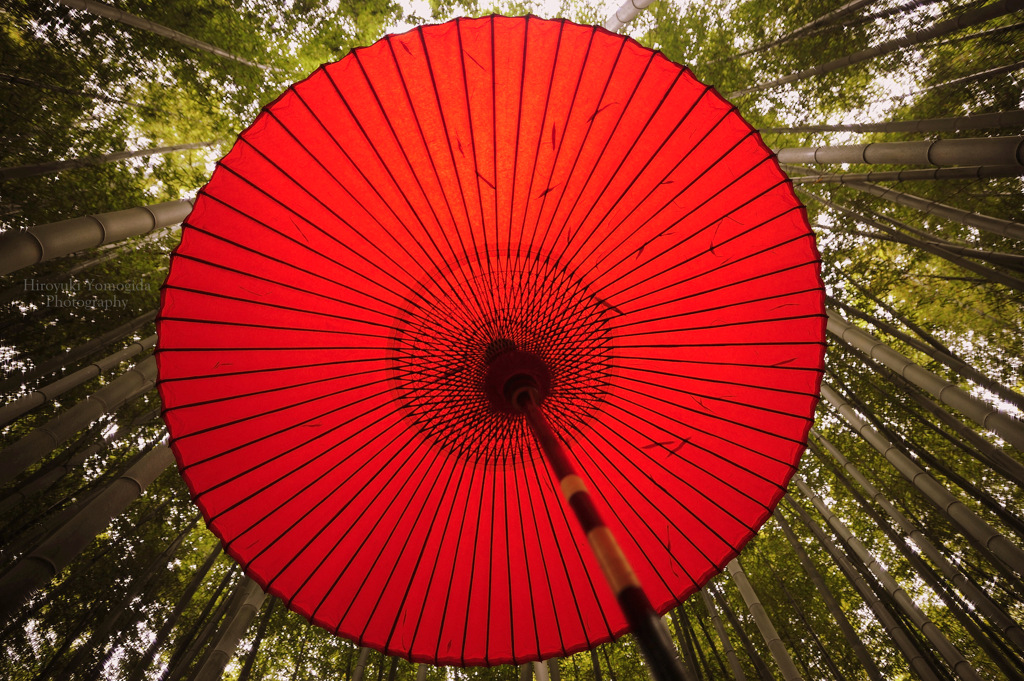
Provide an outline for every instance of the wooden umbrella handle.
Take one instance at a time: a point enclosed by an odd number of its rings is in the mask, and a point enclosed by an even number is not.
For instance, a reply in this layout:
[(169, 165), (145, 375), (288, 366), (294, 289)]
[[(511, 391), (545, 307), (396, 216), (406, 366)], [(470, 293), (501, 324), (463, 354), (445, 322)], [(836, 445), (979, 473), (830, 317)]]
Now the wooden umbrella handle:
[(525, 385), (513, 395), (511, 401), (524, 413), (532, 431), (558, 480), (564, 498), (575, 514), (648, 664), (655, 681), (686, 681), (687, 676), (664, 623), (651, 604), (625, 555), (614, 536), (601, 517), (582, 478), (578, 474), (538, 404), (536, 390)]

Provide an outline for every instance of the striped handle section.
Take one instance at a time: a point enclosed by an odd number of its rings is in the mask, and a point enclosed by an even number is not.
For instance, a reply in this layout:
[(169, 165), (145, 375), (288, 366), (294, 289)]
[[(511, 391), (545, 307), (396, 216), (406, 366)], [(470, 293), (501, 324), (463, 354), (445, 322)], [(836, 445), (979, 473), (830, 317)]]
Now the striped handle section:
[(685, 681), (686, 677), (680, 658), (672, 643), (664, 623), (655, 611), (614, 535), (602, 519), (582, 478), (578, 475), (561, 442), (555, 435), (549, 423), (537, 403), (534, 389), (524, 389), (512, 401), (522, 409), (534, 435), (558, 480), (564, 498), (573, 511), (629, 624), (646, 659), (655, 681)]

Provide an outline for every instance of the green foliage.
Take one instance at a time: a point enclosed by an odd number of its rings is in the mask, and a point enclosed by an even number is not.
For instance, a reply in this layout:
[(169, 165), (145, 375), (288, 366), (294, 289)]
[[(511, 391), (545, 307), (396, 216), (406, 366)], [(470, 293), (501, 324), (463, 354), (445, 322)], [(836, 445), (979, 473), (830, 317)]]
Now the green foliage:
[[(471, 14), (541, 12), (536, 3), (432, 0), (415, 13), (394, 0), (315, 2), (308, 0), (125, 0), (115, 5), (268, 68), (250, 66), (50, 2), (9, 0), (0, 6), (0, 168), (188, 142), (214, 142), (210, 148), (98, 165), (0, 183), (0, 229), (6, 230), (195, 195), (235, 136), (290, 83), (394, 28)], [(197, 669), (209, 642), (201, 636), (241, 578), (222, 554), (189, 600), (180, 597), (217, 543), (198, 518), (176, 471), (168, 470), (46, 588), (0, 627), (0, 678), (159, 678), (171, 668), (188, 673)], [(819, 236), (828, 294), (925, 342), (935, 341), (1019, 394), (1024, 388), (1024, 301), (1020, 293), (922, 250), (882, 238), (862, 219), (827, 207), (803, 194)], [(1019, 12), (911, 49), (736, 98), (738, 109), (755, 127), (933, 118), (1020, 109), (1024, 90), (1019, 71), (961, 80), (1022, 59)], [(762, 84), (933, 24), (979, 4), (960, 0), (909, 3), (877, 2), (795, 39), (765, 46), (844, 4), (843, 0), (692, 2), (657, 1), (627, 31), (643, 44), (660, 50), (724, 94)], [(1, 282), (3, 385), (12, 398), (54, 378), (23, 378), (34, 367), (155, 307), (175, 230), (37, 265)], [(833, 342), (826, 377), (872, 425), (975, 513), (1019, 547), (1024, 545), (1024, 491), (972, 454), (973, 446), (918, 402), (933, 399), (862, 355)], [(6, 569), (163, 437), (156, 391), (149, 391), (72, 437), (0, 492), (0, 570)], [(828, 456), (807, 455), (799, 472), (984, 678), (1011, 679), (1024, 671), (1024, 657), (948, 583), (923, 580), (918, 552), (887, 529), (892, 521), (870, 512)], [(866, 674), (777, 523), (771, 520), (742, 553), (741, 564), (787, 648), (806, 679), (865, 679)], [(1024, 591), (1018, 575), (999, 563), (824, 404), (815, 425), (881, 492), (1012, 619), (1024, 620)], [(252, 679), (351, 679), (358, 649), (279, 606), (270, 611), (268, 600), (224, 676), (237, 680), (252, 648)], [(914, 679), (910, 666), (855, 588), (789, 505), (781, 511), (886, 679)], [(905, 226), (958, 245), (1012, 255), (1020, 244), (836, 185), (820, 184), (808, 191), (901, 231)], [(899, 183), (900, 190), (977, 213), (1024, 223), (1021, 179), (1017, 178)], [(700, 679), (731, 678), (725, 648), (702, 601), (692, 597), (671, 614), (671, 630)], [(779, 675), (768, 648), (733, 581), (720, 574), (708, 587), (729, 609), (719, 613), (748, 678)], [(640, 681), (646, 677), (637, 646), (629, 637), (559, 661), (562, 679), (596, 679), (595, 658), (606, 681)], [(103, 310), (55, 306), (22, 281), (141, 283), (123, 295), (125, 306)], [(77, 387), (5, 428), (0, 441), (6, 447), (111, 381), (131, 363)], [(772, 148), (921, 140), (921, 133), (804, 133), (790, 130), (765, 136)], [(990, 396), (902, 340), (870, 327), (871, 332), (922, 366), (987, 400)], [(429, 668), (427, 680), (516, 681), (521, 671), (508, 666), (460, 670)], [(372, 653), (366, 681), (413, 681), (417, 665)], [(556, 9), (560, 16), (597, 24), (607, 10), (596, 2), (565, 2)], [(943, 679), (954, 677), (920, 632), (896, 614)], [(153, 333), (150, 324), (67, 368), (76, 368)], [(182, 611), (151, 662), (140, 657), (179, 603)], [(127, 608), (113, 631), (100, 637), (100, 621), (123, 603)], [(966, 427), (1019, 461), (1020, 454), (967, 420)], [(853, 164), (819, 172), (864, 172), (889, 168)], [(891, 610), (896, 608), (866, 569), (861, 574)], [(1018, 135), (1018, 130), (961, 131), (961, 136)], [(161, 553), (186, 529), (181, 546), (166, 561)], [(814, 507), (790, 487), (795, 503), (814, 516)], [(1022, 268), (993, 264), (1007, 274), (1024, 278)], [(262, 617), (268, 618), (262, 639), (254, 641)], [(64, 299), (97, 297), (81, 290)]]

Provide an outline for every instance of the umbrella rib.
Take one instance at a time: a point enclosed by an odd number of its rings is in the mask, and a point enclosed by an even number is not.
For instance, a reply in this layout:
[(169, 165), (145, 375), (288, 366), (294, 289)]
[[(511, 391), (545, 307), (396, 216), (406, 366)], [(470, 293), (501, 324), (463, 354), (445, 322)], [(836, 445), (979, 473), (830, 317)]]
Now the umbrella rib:
[[(248, 213), (224, 200), (209, 193), (204, 189), (199, 193), (204, 197), (220, 204), (245, 218), (290, 241), (311, 254), (316, 256), (337, 267), (348, 274), (356, 276), (379, 287), (384, 288), (379, 283), (363, 274), (327, 256), (309, 245), (279, 231), (269, 224), (254, 217)], [(186, 223), (189, 228), (238, 247), (258, 256), (286, 265), (296, 270), (313, 276), (343, 287), (350, 288), (334, 279), (305, 269), (296, 267), (284, 261), (243, 245), (219, 235), (214, 234), (191, 223)], [(410, 305), (414, 304), (411, 299), (401, 295), (392, 289), (384, 289), (405, 301)], [(309, 221), (288, 207), (288, 210), (308, 223)], [(373, 297), (385, 304), (391, 304), (381, 298)], [(227, 171), (237, 175), (230, 168), (224, 167)], [(364, 289), (358, 292), (368, 295)], [(396, 278), (395, 283), (402, 284)], [(370, 266), (374, 265), (364, 259)], [(385, 273), (384, 269), (378, 271)], [(357, 257), (361, 256), (353, 252)]]
[[(616, 307), (626, 305), (663, 291), (675, 288), (683, 288), (684, 283), (699, 282), (701, 278), (730, 269), (758, 256), (767, 254), (779, 247), (797, 243), (809, 237), (805, 234), (801, 234), (756, 251), (752, 252), (723, 264), (717, 265), (714, 269), (683, 278), (631, 297), (616, 301)], [(693, 293), (665, 302), (650, 306), (637, 308), (629, 313), (637, 312), (670, 302), (676, 302), (701, 296), (707, 293), (720, 291), (730, 287), (785, 273), (810, 264), (815, 265), (816, 261), (812, 259), (765, 272), (761, 272), (752, 276), (712, 287), (701, 287)], [(647, 278), (644, 282), (632, 282), (632, 286), (622, 289), (626, 291), (657, 276), (667, 273), (679, 266), (684, 266), (691, 261), (685, 261), (676, 265), (672, 265), (662, 272)], [(612, 292), (609, 298), (620, 294)]]
[[(375, 409), (371, 409), (350, 418), (335, 426), (291, 447), (231, 476), (211, 485), (193, 496), (197, 500), (227, 484), (243, 477), (261, 468), (284, 458), (303, 447), (340, 429), (372, 413)], [(211, 522), (224, 513), (234, 508), (283, 479), (291, 472), (299, 470), (329, 453), (330, 447), (323, 452), (305, 460), (294, 469), (290, 469), (282, 476), (269, 483), (214, 515), (210, 515)], [(291, 430), (293, 428), (286, 428), (210, 456), (206, 459), (182, 467), (183, 472), (207, 462), (244, 449), (250, 445)], [(302, 426), (309, 422), (340, 411), (345, 407), (328, 411), (296, 424)], [(387, 414), (378, 418), (369, 425), (376, 425), (385, 419)], [(171, 444), (175, 443), (182, 438), (175, 438)]]
[[(672, 228), (680, 224), (702, 206), (715, 197), (710, 197), (673, 223), (639, 249), (633, 252), (635, 259), (632, 267), (616, 277), (611, 283), (617, 282), (637, 271), (642, 267), (649, 267), (656, 260), (670, 254), (684, 244), (714, 226), (717, 234), (717, 227), (726, 219), (731, 219), (730, 213), (749, 204), (786, 185), (787, 181), (783, 180), (762, 190), (737, 206), (731, 211), (693, 231), (682, 240), (640, 263), (639, 257), (645, 246), (661, 236), (667, 235)], [(794, 211), (800, 211), (799, 206), (792, 206), (781, 213), (739, 233), (733, 238), (740, 238), (750, 235), (756, 230)], [(634, 282), (631, 286), (647, 282), (680, 266), (679, 262), (673, 258), (668, 266), (661, 270), (653, 272), (638, 282)], [(684, 262), (689, 262), (708, 253), (721, 257), (714, 253), (714, 249), (733, 239), (729, 239), (717, 245), (712, 243), (707, 249), (696, 253)], [(804, 232), (783, 242), (776, 243), (773, 248), (813, 235)], [(731, 265), (734, 261), (730, 261), (696, 277), (702, 276)], [(609, 272), (623, 264), (627, 256), (608, 268)], [(722, 189), (730, 187), (742, 179), (742, 175)], [(766, 157), (759, 163), (765, 163), (770, 157)], [(744, 259), (756, 254), (747, 254)]]
[[(544, 515), (548, 522), (553, 542), (558, 545), (558, 538), (554, 523), (550, 501), (554, 499), (557, 506), (561, 507), (560, 494), (549, 466), (536, 466), (532, 467), (539, 492), (538, 497), (542, 500), (544, 507)], [(565, 578), (570, 590), (581, 630), (586, 637), (586, 628), (575, 589), (574, 581), (570, 576), (565, 554), (559, 544), (555, 553), (559, 558)], [(552, 607), (552, 613), (557, 610), (553, 581), (551, 574), (548, 570), (548, 561), (542, 558), (541, 563), (547, 576), (548, 592)], [(558, 633), (562, 656), (569, 656), (562, 630), (561, 622), (555, 616), (555, 623)], [(521, 438), (531, 438), (523, 445), (528, 449), (532, 443), (532, 435), (520, 424)], [(537, 536), (541, 536), (537, 518), (538, 513), (531, 507)], [(547, 472), (547, 477), (542, 481), (540, 470)], [(590, 644), (589, 637), (586, 644)]]
[[(646, 458), (711, 504), (717, 507), (737, 523), (753, 533), (754, 529), (727, 509), (717, 505), (706, 493), (684, 478), (667, 469), (661, 464), (655, 461), (651, 456), (645, 454)], [(709, 531), (737, 553), (740, 549), (731, 543), (696, 514), (688, 509), (684, 509), (688, 513)], [(633, 464), (635, 469), (663, 492), (667, 497), (671, 497), (670, 493), (657, 481), (651, 473), (642, 469), (629, 459), (624, 459)], [(741, 495), (746, 497), (756, 504), (769, 511), (768, 506), (751, 497), (745, 492), (735, 487), (732, 483), (715, 478)], [(608, 412), (607, 417), (614, 419), (625, 428), (627, 428), (643, 438), (644, 434), (614, 414)], [(678, 457), (684, 462), (688, 464), (693, 468), (712, 477), (716, 477), (712, 473), (686, 458)], [(666, 431), (652, 422), (634, 414), (629, 414), (643, 421), (652, 427), (662, 431), (671, 436), (678, 437), (677, 434)], [(664, 518), (685, 536), (682, 530), (659, 508), (658, 512), (662, 514)], [(765, 480), (781, 491), (785, 488), (769, 480)], [(614, 467), (610, 459), (605, 454), (603, 458)], [(631, 486), (639, 492), (634, 483), (628, 482)]]
[[(268, 109), (267, 113), (306, 153), (335, 183), (340, 188), (359, 206), (379, 229), (379, 234), (390, 236), (394, 244), (419, 265), (423, 271), (425, 276), (429, 276), (428, 270), (422, 266), (420, 260), (407, 250), (402, 241), (395, 239), (390, 230), (386, 229), (377, 216), (366, 207), (346, 185), (339, 181), (337, 175), (325, 166), (322, 161), (301, 142), (298, 137), (272, 110)], [(435, 271), (444, 272), (424, 246), (422, 240), (412, 233), (409, 228), (380, 193), (375, 183), (369, 179), (330, 133), (328, 133), (331, 138), (378, 198), (409, 237), (410, 241), (418, 246), (424, 257)], [(423, 222), (418, 217), (418, 212), (409, 207), (417, 217), (423, 232), (440, 256), (440, 251)], [(309, 111), (313, 111), (296, 91), (297, 97)], [(319, 122), (319, 117), (314, 113), (314, 117)], [(285, 171), (274, 164), (280, 171)], [(363, 241), (370, 241), (366, 236)], [(320, 203), (326, 208), (326, 204)]]
[[(723, 321), (717, 324), (708, 324), (697, 326), (633, 332), (630, 337), (636, 338), (667, 333), (697, 331), (716, 329), (722, 329), (739, 326), (744, 328), (755, 327), (760, 324), (772, 324), (776, 322), (781, 322), (808, 319), (825, 319), (827, 315), (812, 313), (807, 314), (765, 319), (751, 319), (732, 321)], [(653, 318), (651, 322), (666, 319), (677, 319), (677, 317)], [(715, 345), (708, 342), (708, 346)]]
[[(380, 112), (395, 143), (401, 153), (401, 158), (409, 170), (432, 217), (439, 227), (441, 223), (433, 204), (428, 198), (419, 174), (414, 171), (413, 166), (406, 148), (399, 137), (385, 109), (379, 94), (367, 74), (366, 68), (362, 65), (357, 52), (353, 52), (356, 64), (364, 77)], [(365, 127), (359, 120), (339, 87), (337, 82), (332, 74), (328, 71), (328, 77), (335, 92), (349, 114), (362, 135), (396, 187), (398, 187), (398, 181), (380, 153), (378, 146), (371, 138)], [(394, 51), (389, 38), (388, 43), (395, 68), (398, 72), (407, 99), (414, 114), (414, 119), (433, 171), (434, 177), (444, 193), (437, 167), (429, 151), (420, 121), (412, 106), (412, 99), (397, 60), (394, 55)], [(399, 193), (406, 204), (413, 213), (439, 255), (440, 251), (422, 220), (419, 213), (410, 201), (406, 192), (399, 188)], [(458, 260), (460, 256), (452, 242), (446, 229), (439, 229), (445, 244), (451, 253), (453, 259)], [(482, 310), (482, 303), (473, 293), (468, 279), (464, 282), (465, 288), (460, 290), (471, 296), (477, 308)], [(444, 204), (452, 220), (453, 224), (458, 223), (448, 197), (444, 194)], [(467, 254), (466, 245), (463, 241), (461, 232), (456, 230), (462, 252)], [(455, 270), (449, 262), (446, 267), (455, 274)], [(340, 148), (340, 144), (332, 133), (332, 138)], [(444, 271), (438, 266), (437, 272)]]
[[(359, 332), (348, 330), (333, 330), (311, 327), (295, 327), (269, 324), (245, 323), (237, 321), (221, 321), (197, 318), (172, 316), (164, 316), (162, 320), (192, 323), (213, 326), (225, 326), (286, 331), (313, 332), (335, 335), (346, 335), (391, 340), (390, 335)], [(232, 300), (239, 300), (232, 297), (169, 285), (165, 284), (163, 288), (190, 292), (217, 298)], [(244, 301), (259, 305), (268, 305), (254, 301)], [(304, 349), (309, 349), (309, 345)], [(332, 315), (323, 315), (328, 317)]]
[[(337, 139), (333, 132), (329, 130), (315, 111), (305, 100), (297, 90), (295, 95), (316, 120), (338, 149), (348, 160), (389, 211), (396, 221), (401, 224), (412, 241), (419, 245), (424, 254), (435, 270), (444, 278), (444, 268), (434, 260), (423, 246), (420, 240), (413, 235), (385, 198), (381, 194), (374, 182), (370, 180)], [(325, 71), (326, 75), (336, 93), (362, 134), (367, 143), (371, 147), (385, 171), (410, 211), (416, 218), (423, 233), (439, 256), (444, 255), (420, 216), (420, 212), (413, 207), (405, 191), (403, 191), (389, 166), (381, 156), (379, 151), (370, 139), (364, 127), (356, 116), (355, 112), (341, 93), (330, 73)], [(413, 174), (435, 221), (440, 226), (440, 222), (431, 202), (427, 200), (418, 177), (414, 172)], [(444, 238), (453, 259), (458, 257), (445, 230), (439, 230)], [(380, 105), (380, 101), (373, 86), (365, 76), (365, 71), (363, 68), (364, 78)], [(404, 150), (392, 127), (391, 131), (397, 145), (402, 149), (404, 157)], [(445, 277), (452, 289), (458, 291), (457, 287)], [(388, 121), (390, 126), (390, 120), (381, 108), (382, 113)], [(449, 262), (447, 269), (455, 274)], [(277, 121), (287, 130), (283, 122)], [(404, 159), (409, 166), (407, 155)], [(294, 138), (294, 133), (288, 131)], [(329, 173), (333, 177), (334, 173)]]
[[(592, 484), (595, 490), (599, 492), (603, 489), (614, 491), (623, 504), (644, 525), (673, 561), (677, 563), (694, 586), (698, 583), (686, 567), (671, 554), (670, 550), (635, 506), (629, 502), (601, 465), (597, 462), (586, 447), (573, 447), (572, 451), (577, 452), (577, 457), (585, 456), (591, 465), (580, 465), (582, 469), (587, 471), (593, 483), (595, 472), (605, 479), (606, 485)], [(620, 524), (633, 543), (638, 554), (642, 556), (668, 592), (674, 592), (635, 536), (627, 528), (620, 515), (608, 501), (606, 494), (599, 494), (606, 508)], [(622, 474), (623, 479), (627, 481), (631, 488), (639, 494), (638, 498), (650, 502), (651, 507), (670, 525), (699, 553), (707, 560), (709, 566), (715, 567), (714, 563), (660, 507), (652, 502), (632, 483), (626, 475)], [(599, 451), (592, 439), (578, 427), (570, 426), (571, 430), (584, 439), (597, 451)], [(595, 434), (610, 446), (614, 447), (606, 435), (595, 430)], [(603, 459), (617, 471), (621, 472), (606, 455)], [(692, 516), (697, 516), (680, 505), (680, 509)], [(659, 485), (666, 497), (670, 496), (667, 491)]]
[[(554, 75), (558, 65), (562, 50), (561, 49), (565, 26), (564, 22), (559, 22), (559, 32), (553, 61), (546, 81), (547, 91), (543, 99), (543, 110), (540, 115), (540, 129), (537, 137), (534, 157), (535, 161), (539, 157), (544, 131), (544, 124), (547, 120), (552, 89), (554, 84)], [(538, 174), (527, 167), (526, 172), (529, 176), (526, 199), (522, 207), (523, 218), (520, 224), (520, 235), (517, 241), (517, 257), (521, 256), (525, 238), (526, 218), (529, 214), (530, 204), (533, 197), (534, 182)], [(524, 55), (524, 77), (527, 61)], [(529, 24), (527, 24), (527, 43), (529, 35)], [(597, 31), (592, 27), (591, 42), (593, 39), (593, 33)], [(522, 119), (520, 115), (520, 125), (522, 125)]]
[[(438, 562), (441, 555), (440, 549), (444, 546), (444, 540), (447, 535), (452, 519), (452, 512), (455, 502), (460, 496), (463, 482), (466, 477), (466, 471), (474, 469), (474, 466), (456, 466), (459, 470), (458, 476), (451, 475), (446, 479), (444, 488), (441, 493), (441, 500), (448, 499), (452, 503), (445, 514), (439, 502), (437, 512), (431, 517), (430, 524), (424, 536), (423, 545), (416, 561), (416, 565), (402, 598), (401, 605), (405, 604), (409, 597), (415, 577), (423, 560), (427, 544), (426, 539), (433, 531), (437, 518), (443, 516), (444, 520), (439, 541), (439, 550), (434, 556), (433, 563), (429, 567), (429, 575), (426, 588), (423, 592), (423, 597), (418, 606), (416, 622), (408, 646), (409, 651), (415, 649), (415, 644), (423, 618), (424, 611), (437, 575)], [(397, 614), (385, 644), (385, 648), (389, 647), (398, 624), (399, 619)], [(457, 477), (454, 493), (447, 495), (446, 493), (452, 481)], [(454, 576), (454, 566), (460, 544), (456, 542), (453, 568), (449, 574)], [(450, 596), (450, 585), (445, 597), (446, 601)], [(461, 535), (461, 529), (456, 536)], [(438, 655), (435, 650), (435, 660)], [(442, 623), (445, 618), (442, 614)], [(440, 629), (438, 639), (440, 641)]]
[[(360, 358), (358, 359), (343, 359), (307, 364), (273, 367), (267, 367), (214, 374), (199, 374), (187, 376), (161, 377), (158, 382), (162, 384), (198, 380), (215, 380), (223, 378), (229, 378), (259, 374), (334, 366), (341, 364), (353, 364), (380, 361), (375, 358)], [(168, 412), (180, 406), (192, 406), (198, 403), (192, 403), (188, 405), (176, 405), (165, 407), (164, 411)], [(159, 352), (176, 352), (180, 350), (173, 348), (160, 348)], [(359, 375), (357, 374), (345, 374), (343, 376)]]
[[(616, 166), (620, 167), (633, 151), (668, 99), (682, 75), (687, 73), (687, 69), (681, 68), (666, 88), (657, 105), (640, 128), (635, 137)], [(585, 180), (559, 229), (558, 240), (562, 235), (586, 190), (594, 178), (594, 173), (587, 173)], [(690, 113), (703, 96), (701, 95), (687, 111), (683, 113), (676, 125), (659, 147), (664, 146)], [(556, 258), (560, 263), (575, 239), (576, 234), (570, 234), (562, 251)], [(603, 144), (594, 165), (599, 167), (612, 144)], [(604, 187), (597, 192), (597, 196), (602, 196), (618, 175), (617, 172), (611, 174)], [(576, 224), (582, 225), (596, 206), (596, 201), (591, 203), (586, 213)], [(609, 140), (614, 136), (623, 120), (621, 116), (616, 119), (613, 129), (609, 134)], [(634, 88), (623, 110), (627, 108), (640, 88)], [(653, 56), (645, 68), (645, 74), (653, 60)], [(657, 152), (651, 154), (652, 161)], [(552, 226), (554, 222), (554, 213), (552, 219)]]
[[(637, 227), (631, 234), (617, 235), (617, 227), (622, 226), (643, 202), (649, 198), (656, 189), (651, 189), (646, 196), (631, 201), (633, 208), (620, 219), (617, 226), (604, 228), (602, 226), (611, 215), (613, 210), (623, 202), (626, 197), (631, 195), (632, 188), (639, 180), (658, 152), (655, 152), (613, 202), (603, 216), (599, 218), (593, 229), (588, 232), (583, 242), (576, 250), (576, 256), (583, 254), (583, 246), (590, 244), (591, 236), (602, 235), (601, 239), (589, 249), (580, 260), (584, 262), (591, 256), (614, 234), (620, 237), (620, 241), (626, 240), (638, 231), (646, 222)], [(666, 182), (671, 174), (686, 162), (689, 157), (728, 116), (735, 107), (726, 110), (707, 132), (688, 149), (654, 187), (659, 187)], [(672, 136), (688, 117), (684, 115), (662, 143), (661, 147), (668, 143)], [(677, 199), (686, 189), (685, 188), (675, 195)], [(702, 97), (694, 104), (690, 111), (694, 109)], [(589, 210), (583, 221), (589, 217)], [(567, 244), (565, 248), (567, 251), (571, 244)], [(577, 230), (578, 233), (585, 230)]]
[[(555, 147), (543, 193), (540, 197), (541, 201), (534, 226), (532, 243), (536, 240), (536, 236), (540, 227), (540, 223), (548, 197), (552, 193), (552, 189), (558, 185), (552, 184), (555, 170), (561, 157), (569, 122), (572, 117), (583, 79), (586, 68), (581, 68), (574, 88), (572, 97), (566, 110), (566, 117), (562, 127), (563, 133)], [(598, 105), (604, 99), (616, 68), (619, 64), (627, 41), (620, 41), (618, 49), (598, 98)], [(580, 153), (593, 126), (596, 116), (591, 118), (582, 142), (577, 149), (576, 158), (566, 176), (559, 196), (563, 196), (568, 188), (568, 182), (571, 177)], [(590, 39), (583, 59), (584, 65), (588, 60), (597, 32), (595, 29), (590, 35)], [(543, 233), (540, 245), (541, 251), (545, 248), (550, 227), (550, 223)], [(652, 52), (645, 67), (644, 74), (653, 57)], [(552, 219), (560, 203), (560, 198), (552, 214)]]
[[(365, 290), (346, 285), (332, 278), (298, 267), (287, 261), (253, 249), (198, 227), (190, 225), (190, 229), (216, 240), (246, 251), (252, 255), (277, 263), (297, 273), (311, 276), (326, 284), (337, 286), (349, 293), (366, 296), (379, 303), (399, 311), (403, 308), (388, 300), (368, 294)], [(328, 300), (337, 301), (337, 298), (315, 290), (292, 285), (273, 278), (260, 276), (256, 274), (184, 253), (178, 252), (175, 257), (189, 260), (239, 274)], [(348, 304), (361, 310), (376, 312), (376, 310), (349, 301)], [(387, 292), (393, 293), (407, 304), (411, 305), (412, 301), (391, 291)], [(343, 268), (350, 272), (349, 268)]]
[[(618, 205), (630, 192), (633, 186), (660, 154), (664, 148), (698, 105), (712, 88), (704, 85), (704, 88), (687, 110), (683, 114), (655, 150), (652, 151), (640, 169), (629, 183), (612, 203), (613, 207)], [(649, 125), (653, 121), (661, 107), (660, 103), (658, 108), (653, 112), (630, 147), (623, 159), (618, 165), (620, 169), (625, 161), (633, 151)], [(601, 232), (600, 226), (610, 214), (610, 208), (598, 221), (594, 228), (583, 241), (584, 245), (588, 243), (591, 236)], [(573, 245), (576, 237), (582, 230), (578, 230), (571, 234), (558, 258), (560, 261)], [(575, 222), (580, 225), (585, 224), (596, 207), (598, 202), (594, 202), (588, 208), (584, 216)], [(619, 174), (613, 172), (602, 189), (597, 193), (603, 196)], [(694, 149), (695, 145), (684, 155), (680, 162), (684, 161)], [(578, 254), (582, 249), (582, 245), (574, 250)], [(683, 68), (677, 78), (685, 72)], [(717, 122), (711, 129), (717, 127)], [(604, 239), (597, 245), (600, 246)], [(675, 167), (669, 173), (674, 171)]]
[[(223, 300), (227, 300), (292, 312), (357, 323), (380, 328), (391, 329), (387, 323), (376, 322), (361, 318), (308, 309), (300, 309), (285, 305), (235, 296), (222, 293), (172, 284), (164, 284), (165, 288)], [(254, 325), (263, 328), (270, 328), (284, 330), (305, 330), (329, 333), (348, 333), (361, 336), (391, 338), (391, 334), (383, 335), (370, 334), (352, 331), (333, 331), (317, 327), (291, 327), (275, 325)], [(221, 324), (245, 326), (236, 322), (218, 322), (211, 320), (202, 320), (212, 324)], [(164, 319), (185, 319), (178, 317), (164, 317)], [(201, 321), (196, 318), (191, 321)]]
[[(275, 197), (229, 166), (221, 162), (218, 166), (252, 187), (265, 196), (321, 233), (388, 279), (393, 281), (400, 286), (415, 292), (415, 287), (410, 287), (408, 283), (400, 280), (394, 275), (394, 271), (382, 267), (334, 236), (320, 228), (314, 221), (295, 210), (292, 206), (286, 204)], [(368, 281), (373, 281), (365, 274), (359, 274), (360, 277)], [(341, 223), (351, 228), (349, 224), (339, 217)], [(405, 271), (404, 269), (396, 265), (397, 271)], [(424, 303), (430, 303), (424, 299)]]

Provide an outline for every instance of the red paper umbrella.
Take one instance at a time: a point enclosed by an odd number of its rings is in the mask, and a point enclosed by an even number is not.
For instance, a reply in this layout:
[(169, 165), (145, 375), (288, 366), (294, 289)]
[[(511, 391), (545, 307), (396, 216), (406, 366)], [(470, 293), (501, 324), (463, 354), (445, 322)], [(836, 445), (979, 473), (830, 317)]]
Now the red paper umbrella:
[[(221, 163), (188, 219), (165, 286), (159, 322), (160, 389), (181, 472), (213, 531), (254, 579), (312, 622), (359, 643), (419, 661), (470, 666), (543, 659), (591, 647), (628, 630), (621, 605), (639, 585), (660, 614), (683, 601), (728, 562), (765, 522), (796, 467), (816, 405), (824, 347), (823, 295), (816, 248), (802, 208), (767, 147), (726, 101), (666, 57), (603, 29), (541, 19), (489, 17), (424, 27), (382, 40), (318, 70), (265, 109)], [(613, 582), (610, 588), (588, 543), (597, 549)], [(615, 557), (613, 534), (636, 576)], [(596, 492), (589, 507), (582, 486)]]

